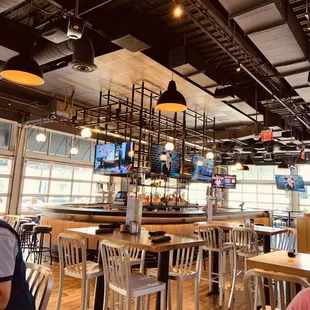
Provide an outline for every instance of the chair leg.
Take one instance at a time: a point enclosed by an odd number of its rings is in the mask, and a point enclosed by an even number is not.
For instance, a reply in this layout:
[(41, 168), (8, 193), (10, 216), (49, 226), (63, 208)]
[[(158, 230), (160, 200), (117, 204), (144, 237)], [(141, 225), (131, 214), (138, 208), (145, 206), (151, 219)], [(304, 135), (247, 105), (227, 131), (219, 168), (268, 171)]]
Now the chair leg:
[(222, 254), (223, 253), (219, 252), (218, 259), (218, 263), (219, 267), (218, 271), (218, 275), (219, 293), (219, 307), (221, 307), (223, 302), (223, 287), (222, 283), (223, 265), (223, 261)]
[(235, 286), (236, 282), (237, 268), (237, 256), (235, 251), (234, 250), (234, 255), (233, 259), (234, 257), (233, 270), (233, 278), (231, 290), (228, 306), (228, 309), (231, 309), (231, 306), (234, 294)]
[(87, 293), (86, 295), (87, 287), (86, 289), (87, 284), (85, 283), (88, 282), (84, 279), (82, 279), (81, 297), (81, 304), (80, 308), (81, 310), (85, 310), (86, 308), (86, 297)]
[(85, 295), (85, 308), (86, 310), (89, 309), (90, 299), (90, 280), (86, 280)]
[(212, 290), (212, 253), (213, 252), (209, 251), (209, 270), (208, 274), (209, 282), (209, 292), (213, 291)]
[(119, 295), (119, 310), (123, 310), (124, 302), (124, 296), (120, 294)]
[(141, 297), (136, 297), (135, 300), (135, 310), (140, 310), (141, 304)]
[[(126, 305), (126, 310), (131, 310), (131, 296), (129, 295), (127, 296)], [(113, 304), (113, 308), (112, 306), (111, 310), (114, 309), (115, 309)]]
[(172, 310), (172, 281), (170, 280), (168, 280), (168, 309), (171, 310)]
[(63, 291), (64, 275), (62, 271), (60, 271), (59, 286), (58, 291), (58, 295), (56, 307), (56, 310), (59, 310), (60, 309), (62, 296)]
[(195, 310), (199, 310), (199, 286), (200, 288), (199, 283), (199, 277), (200, 276), (196, 275), (195, 282), (194, 286), (195, 285), (194, 291), (195, 289), (194, 295), (195, 293)]
[(165, 289), (161, 291), (161, 302), (160, 309), (162, 310), (166, 310), (166, 291)]
[(181, 280), (177, 280), (177, 310), (182, 310), (183, 300), (183, 282)]
[(146, 297), (146, 310), (149, 310), (150, 308), (150, 295), (149, 293)]
[[(111, 291), (111, 309), (115, 309), (115, 303), (114, 296), (114, 292), (111, 288), (110, 293)], [(128, 307), (128, 299), (127, 301), (127, 309)], [(129, 303), (130, 305), (130, 300)]]

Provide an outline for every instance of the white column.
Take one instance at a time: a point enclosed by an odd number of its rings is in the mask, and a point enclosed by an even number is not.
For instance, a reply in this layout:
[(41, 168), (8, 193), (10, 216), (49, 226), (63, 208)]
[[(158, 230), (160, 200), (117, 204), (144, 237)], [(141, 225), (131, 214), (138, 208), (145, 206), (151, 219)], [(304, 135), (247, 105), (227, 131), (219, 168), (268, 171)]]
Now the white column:
[(15, 148), (15, 157), (12, 176), (12, 184), (8, 207), (8, 214), (17, 214), (20, 212), (19, 207), (21, 200), (21, 195), (22, 187), (21, 189), (22, 182), (24, 162), (24, 157), (26, 149), (28, 133), (28, 128), (22, 125), (18, 130)]

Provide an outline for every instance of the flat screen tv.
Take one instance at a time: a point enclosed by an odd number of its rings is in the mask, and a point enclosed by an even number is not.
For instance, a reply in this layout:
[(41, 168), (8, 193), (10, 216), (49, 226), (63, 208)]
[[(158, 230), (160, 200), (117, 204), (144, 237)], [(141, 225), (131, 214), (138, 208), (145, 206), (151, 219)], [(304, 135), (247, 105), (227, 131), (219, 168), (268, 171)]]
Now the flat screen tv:
[(295, 176), (283, 175), (275, 175), (275, 177), (277, 189), (282, 190), (293, 191), (302, 192), (306, 189), (305, 188), (304, 182), (302, 176), (294, 175)]
[(134, 162), (134, 158), (130, 156), (131, 154), (130, 150), (134, 150), (133, 142), (122, 142), (124, 143), (106, 144), (102, 144), (96, 145), (95, 151), (94, 170), (95, 174), (112, 175), (126, 175), (132, 171)]
[(192, 159), (192, 172), (191, 176), (192, 180), (197, 181), (212, 182), (213, 168), (214, 164), (214, 160), (212, 159), (208, 159), (202, 156), (196, 155), (194, 155)]
[(162, 174), (168, 177), (175, 178), (179, 177), (180, 175), (181, 161), (181, 151), (179, 150), (169, 151), (165, 151), (164, 146), (156, 144), (152, 144), (151, 163), (151, 172), (159, 174)]
[(215, 174), (212, 180), (212, 187), (214, 188), (231, 189), (235, 189), (236, 187), (236, 175), (217, 174)]

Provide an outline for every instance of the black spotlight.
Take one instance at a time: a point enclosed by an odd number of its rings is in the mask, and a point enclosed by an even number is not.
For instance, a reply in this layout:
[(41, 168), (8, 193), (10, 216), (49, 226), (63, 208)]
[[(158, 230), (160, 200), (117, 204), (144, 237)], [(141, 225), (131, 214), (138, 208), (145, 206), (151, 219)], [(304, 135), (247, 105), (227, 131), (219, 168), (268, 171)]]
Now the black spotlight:
[(94, 62), (94, 51), (92, 43), (88, 37), (84, 35), (81, 39), (72, 41), (73, 51), (73, 59), (69, 64), (72, 68), (73, 69), (80, 72), (91, 72), (96, 71), (97, 67)]

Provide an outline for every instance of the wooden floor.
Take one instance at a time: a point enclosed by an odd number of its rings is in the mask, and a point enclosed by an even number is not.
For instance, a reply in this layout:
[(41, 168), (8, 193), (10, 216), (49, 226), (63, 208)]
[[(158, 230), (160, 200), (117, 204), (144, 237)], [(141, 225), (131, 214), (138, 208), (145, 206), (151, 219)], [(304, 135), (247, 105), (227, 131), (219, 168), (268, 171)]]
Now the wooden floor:
[[(66, 276), (64, 284), (64, 289), (61, 308), (63, 310), (79, 309), (80, 305), (80, 291), (81, 287), (80, 282), (81, 281), (67, 277)], [(218, 296), (207, 297), (208, 287), (207, 281), (202, 280), (200, 287), (200, 310), (223, 309), (228, 309), (227, 305), (229, 296), (230, 277), (227, 277), (225, 300), (224, 306), (220, 308), (218, 305)], [(183, 310), (195, 310), (194, 299), (194, 288), (193, 281), (187, 281), (184, 283), (183, 296)], [(47, 310), (55, 310), (59, 279), (59, 269), (57, 263), (53, 263), (52, 269), (54, 276), (54, 281), (53, 290)], [(245, 303), (236, 301), (234, 305), (233, 309), (246, 310)], [(151, 310), (155, 309), (155, 294), (151, 300)], [(173, 301), (176, 301), (176, 287), (173, 282)], [(93, 281), (91, 291), (91, 302), (93, 301), (94, 283)], [(237, 300), (243, 295), (241, 291), (236, 298)], [(207, 273), (203, 272), (203, 277), (207, 277)], [(173, 303), (173, 309), (176, 310), (176, 305)], [(90, 307), (92, 309), (92, 302)], [(133, 305), (131, 309), (134, 309)]]

